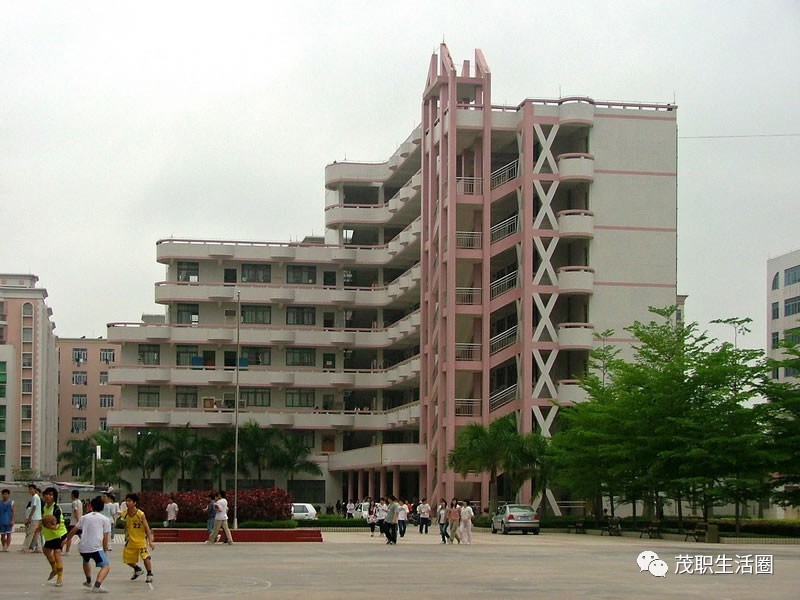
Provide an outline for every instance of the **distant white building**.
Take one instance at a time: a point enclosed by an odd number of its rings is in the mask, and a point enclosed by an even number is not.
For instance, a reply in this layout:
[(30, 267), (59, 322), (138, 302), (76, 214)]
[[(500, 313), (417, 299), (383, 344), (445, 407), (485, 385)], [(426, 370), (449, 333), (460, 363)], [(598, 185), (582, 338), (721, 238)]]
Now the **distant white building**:
[[(768, 280), (767, 285), (767, 336), (767, 352), (769, 357), (777, 359), (782, 355), (778, 343), (789, 335), (794, 335), (800, 338), (800, 249), (768, 260), (767, 265)], [(773, 370), (773, 379), (784, 380), (788, 378), (796, 378), (800, 374), (796, 369), (782, 368)]]

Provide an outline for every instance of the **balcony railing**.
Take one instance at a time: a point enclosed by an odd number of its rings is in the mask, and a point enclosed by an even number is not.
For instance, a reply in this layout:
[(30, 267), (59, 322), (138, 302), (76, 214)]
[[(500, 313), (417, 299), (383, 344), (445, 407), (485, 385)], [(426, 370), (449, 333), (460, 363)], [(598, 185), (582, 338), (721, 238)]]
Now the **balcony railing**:
[(489, 404), (490, 413), (509, 403), (516, 399), (517, 395), (517, 385), (515, 384), (504, 389), (497, 391), (490, 395)]
[(474, 343), (455, 343), (455, 361), (472, 361), (480, 359), (480, 355), (481, 345)]
[(492, 190), (515, 178), (518, 176), (518, 170), (519, 162), (517, 159), (494, 171), (491, 175), (490, 184)]
[(519, 222), (518, 215), (513, 215), (513, 216), (493, 226), (490, 231), (491, 243), (495, 243), (517, 232), (519, 227)]
[(518, 326), (514, 326), (490, 339), (490, 354), (494, 354), (507, 347), (516, 343), (518, 338), (517, 334), (518, 330)]
[(456, 305), (475, 305), (480, 304), (482, 288), (456, 288)]
[(491, 283), (490, 292), (490, 298), (493, 299), (503, 294), (509, 290), (517, 287), (518, 281), (518, 272), (514, 271), (498, 279)]
[(482, 179), (475, 177), (457, 177), (456, 182), (457, 194), (466, 195), (478, 195), (482, 194)]
[(466, 232), (456, 231), (456, 247), (462, 249), (481, 249), (482, 245), (482, 232)]
[(479, 399), (455, 399), (455, 417), (480, 417), (482, 414), (482, 401)]

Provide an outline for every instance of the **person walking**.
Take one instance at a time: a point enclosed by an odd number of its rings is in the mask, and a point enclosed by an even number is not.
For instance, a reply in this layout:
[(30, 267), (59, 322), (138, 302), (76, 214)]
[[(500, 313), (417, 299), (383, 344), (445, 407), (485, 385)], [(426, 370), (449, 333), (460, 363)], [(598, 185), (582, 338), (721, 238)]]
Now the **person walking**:
[(66, 542), (67, 532), (63, 514), (58, 506), (58, 491), (53, 487), (47, 487), (42, 494), (45, 504), (42, 510), (42, 519), (39, 526), (44, 541), (43, 552), (51, 568), (48, 581), (56, 578), (55, 586), (60, 588), (63, 584), (63, 563), (61, 553), (62, 542)]
[(449, 527), (449, 543), (452, 544), (454, 539), (460, 544), (461, 542), (461, 538), (459, 533), (460, 519), (460, 508), (457, 499), (453, 498), (451, 501), (447, 516)]
[(398, 527), (398, 519), (400, 507), (395, 496), (389, 496), (389, 504), (387, 508), (385, 522), (387, 544), (392, 545), (396, 545), (397, 541)]
[(154, 549), (154, 537), (144, 512), (138, 508), (139, 496), (134, 493), (126, 495), (125, 500), (126, 508), (123, 513), (125, 524), (125, 532), (126, 540), (123, 555), (123, 561), (134, 570), (130, 580), (136, 580), (144, 572), (138, 564), (140, 558), (143, 562), (146, 572), (146, 583), (152, 583), (153, 579), (151, 556), (148, 551), (148, 543), (150, 550)]
[[(71, 507), (71, 513), (70, 524), (74, 526), (80, 519), (83, 515), (83, 504), (80, 499), (78, 490), (73, 490), (71, 493), (72, 500)], [(65, 556), (69, 555), (72, 541), (74, 534), (67, 536), (65, 551), (64, 549), (63, 555)]]
[(207, 527), (207, 535), (210, 536), (214, 527), (215, 516), (216, 512), (214, 504), (215, 504), (215, 494), (211, 493), (207, 496), (208, 501), (206, 505)]
[(33, 483), (28, 486), (28, 492), (31, 498), (27, 506), (26, 518), (25, 522), (26, 530), (26, 535), (21, 548), (20, 552), (24, 553), (33, 552), (38, 552), (41, 546), (40, 523), (42, 515), (42, 510), (41, 499), (38, 493), (38, 489)]
[[(109, 520), (102, 514), (103, 506), (103, 499), (97, 495), (89, 504), (90, 511), (80, 517), (70, 530), (67, 537), (67, 545), (73, 536), (80, 532), (80, 540), (78, 544), (78, 550), (83, 560), (83, 570), (85, 577), (84, 587), (90, 588), (93, 593), (105, 593), (109, 591), (101, 586), (110, 571), (110, 563), (107, 556), (111, 526)], [(90, 563), (93, 559), (99, 570), (93, 586), (92, 584), (92, 571)]]
[(472, 520), (474, 516), (474, 512), (468, 501), (461, 501), (460, 520), (460, 534), (465, 544), (471, 544), (472, 536)]
[[(103, 503), (104, 501), (103, 512), (104, 516), (109, 519), (111, 526), (110, 540), (113, 542), (115, 538), (116, 524), (117, 519), (120, 517), (120, 507), (116, 500), (115, 495), (111, 492), (107, 492), (102, 495)], [(108, 550), (110, 551), (113, 549), (109, 546)]]
[(422, 498), (421, 502), (417, 505), (416, 510), (419, 517), (419, 534), (427, 534), (431, 521), (431, 506), (427, 503), (426, 498)]
[(351, 519), (355, 518), (354, 517), (355, 509), (355, 504), (353, 500), (354, 499), (350, 499), (346, 506), (346, 518)]
[(405, 536), (407, 525), (409, 509), (404, 499), (401, 499), (398, 506), (398, 521), (397, 519), (399, 537), (402, 538)]
[(221, 527), (225, 533), (227, 546), (233, 544), (232, 536), (228, 524), (228, 506), (225, 491), (221, 490), (215, 493), (215, 501), (214, 506), (215, 510), (214, 525), (211, 535), (209, 536), (208, 543), (215, 544), (217, 536)]
[(10, 499), (10, 489), (3, 489), (1, 493), (3, 498), (0, 501), (0, 544), (2, 552), (9, 552), (14, 523), (14, 501)]
[(369, 524), (371, 533), (371, 537), (374, 537), (374, 533), (377, 522), (376, 510), (377, 506), (373, 500), (370, 500), (367, 515), (367, 523)]
[(170, 501), (166, 508), (167, 524), (170, 529), (176, 527), (176, 522), (179, 509), (174, 496), (170, 496)]
[(386, 528), (385, 519), (387, 510), (386, 499), (381, 497), (379, 502), (376, 508), (376, 521), (378, 525), (381, 536), (386, 536)]
[(440, 535), (442, 540), (442, 544), (446, 544), (450, 538), (448, 531), (449, 524), (448, 521), (448, 509), (446, 500), (442, 498), (439, 504), (436, 512)]

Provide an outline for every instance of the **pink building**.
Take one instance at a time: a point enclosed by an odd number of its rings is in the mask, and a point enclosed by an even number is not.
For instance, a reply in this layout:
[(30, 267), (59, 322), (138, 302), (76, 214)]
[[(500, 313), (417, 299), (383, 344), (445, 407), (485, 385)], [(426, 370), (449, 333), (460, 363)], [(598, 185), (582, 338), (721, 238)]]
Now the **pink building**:
[[(112, 381), (122, 385), (120, 408), (108, 416), (128, 437), (148, 428), (190, 425), (200, 431), (233, 425), (233, 416), (212, 407), (237, 407), (262, 426), (293, 430), (302, 435), (324, 472), (321, 478), (294, 484), (297, 500), (332, 504), (337, 498), (385, 495), (470, 498), (488, 504), (487, 477), (461, 478), (445, 466), (460, 427), (475, 421), (486, 423), (514, 411), (523, 430), (549, 434), (560, 409), (585, 399), (574, 378), (584, 373), (595, 332), (615, 330), (609, 339), (625, 350), (631, 346), (623, 327), (648, 316), (648, 307), (676, 304), (676, 108), (670, 105), (598, 102), (588, 98), (526, 99), (511, 107), (492, 103), (490, 71), (480, 51), (456, 69), (444, 44), (431, 60), (422, 101), (422, 122), (384, 163), (334, 162), (326, 167), (325, 238), (286, 243), (167, 239), (158, 242), (158, 260), (167, 266), (167, 280), (156, 284), (156, 301), (166, 305), (163, 320), (109, 324), (109, 340), (121, 343), (121, 366), (112, 372)], [(234, 377), (238, 347), (248, 366)], [(530, 499), (530, 485), (521, 491), (524, 500)], [(291, 484), (272, 474), (277, 485)]]
[(47, 291), (36, 286), (39, 277), (28, 274), (0, 274), (0, 480), (11, 480), (18, 476), (40, 475), (47, 476), (55, 475), (58, 431), (57, 372), (55, 337), (53, 331), (56, 325), (50, 319), (52, 312), (46, 303)]
[[(119, 397), (119, 386), (109, 385), (109, 371), (117, 362), (120, 352), (120, 345), (109, 343), (105, 338), (91, 339), (81, 338), (58, 338), (57, 343), (59, 362), (59, 453), (67, 450), (69, 439), (84, 438), (98, 431), (107, 429), (107, 411), (113, 408)], [(88, 480), (89, 473), (63, 473), (62, 477), (69, 477)]]

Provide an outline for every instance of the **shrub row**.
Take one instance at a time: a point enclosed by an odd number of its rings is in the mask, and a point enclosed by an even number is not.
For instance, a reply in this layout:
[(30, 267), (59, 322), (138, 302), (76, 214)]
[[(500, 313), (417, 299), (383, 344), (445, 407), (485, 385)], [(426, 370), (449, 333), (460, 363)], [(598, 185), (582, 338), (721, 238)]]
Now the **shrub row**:
[[(139, 492), (139, 508), (143, 510), (152, 524), (160, 524), (166, 517), (166, 507), (172, 496), (179, 508), (179, 518), (181, 522), (204, 524), (207, 520), (208, 491), (192, 491), (169, 494), (161, 492)], [(280, 488), (239, 490), (237, 502), (237, 514), (239, 522), (248, 521), (286, 521), (291, 519), (291, 510), (292, 496)], [(227, 491), (229, 507), (229, 518), (233, 519), (233, 491)]]

